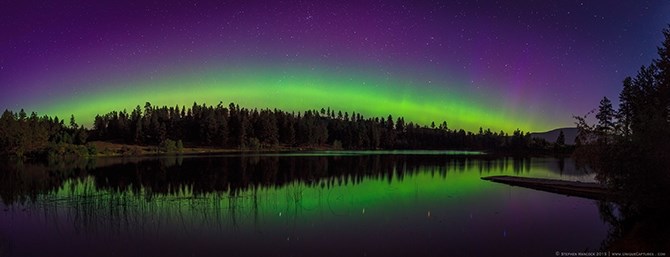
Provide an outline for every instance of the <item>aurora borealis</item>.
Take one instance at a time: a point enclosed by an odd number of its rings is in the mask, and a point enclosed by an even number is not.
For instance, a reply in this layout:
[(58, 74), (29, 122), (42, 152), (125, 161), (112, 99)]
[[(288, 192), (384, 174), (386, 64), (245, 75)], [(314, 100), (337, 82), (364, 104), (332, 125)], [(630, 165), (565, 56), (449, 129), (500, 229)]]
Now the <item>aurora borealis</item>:
[(670, 21), (670, 4), (664, 1), (515, 1), (511, 4), (500, 1), (291, 1), (267, 3), (263, 1), (198, 2), (190, 1), (120, 1), (116, 4), (93, 1), (2, 1), (0, 5), (0, 109), (24, 110), (63, 117), (74, 114), (80, 123), (90, 127), (94, 114), (135, 107), (148, 101), (155, 105), (190, 105), (194, 102), (212, 104), (234, 102), (249, 108), (277, 108), (294, 111), (326, 107), (371, 116), (399, 115), (422, 124), (446, 120), (450, 127), (474, 131), (480, 127), (510, 131), (518, 128), (528, 131), (540, 131), (573, 125), (572, 115), (583, 115), (592, 109), (603, 96), (616, 99), (623, 78), (632, 74), (643, 64), (649, 63), (662, 37), (661, 31)]

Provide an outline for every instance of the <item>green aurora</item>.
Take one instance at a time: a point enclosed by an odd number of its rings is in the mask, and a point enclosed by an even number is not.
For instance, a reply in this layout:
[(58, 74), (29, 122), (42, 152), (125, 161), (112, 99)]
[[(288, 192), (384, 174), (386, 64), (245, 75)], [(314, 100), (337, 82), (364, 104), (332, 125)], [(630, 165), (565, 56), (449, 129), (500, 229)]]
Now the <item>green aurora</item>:
[(451, 129), (463, 129), (476, 132), (480, 127), (511, 132), (517, 128), (526, 131), (540, 131), (556, 127), (555, 121), (498, 101), (492, 96), (479, 96), (467, 95), (455, 89), (460, 85), (444, 86), (455, 90), (440, 90), (427, 86), (418, 86), (412, 79), (371, 76), (369, 72), (353, 71), (325, 72), (318, 70), (295, 67), (255, 67), (251, 68), (213, 68), (202, 71), (176, 73), (156, 79), (133, 80), (109, 82), (105, 85), (93, 87), (106, 89), (79, 92), (77, 97), (55, 97), (33, 107), (42, 113), (65, 118), (73, 114), (80, 124), (89, 127), (96, 115), (125, 109), (129, 111), (138, 105), (143, 106), (146, 101), (156, 106), (183, 106), (190, 107), (193, 103), (215, 105), (221, 102), (227, 106), (231, 101), (245, 108), (275, 108), (287, 111), (302, 111), (329, 107), (335, 110), (360, 113), (366, 117), (404, 116), (406, 122), (413, 122), (423, 125), (430, 125), (433, 120), (436, 124), (446, 121)]

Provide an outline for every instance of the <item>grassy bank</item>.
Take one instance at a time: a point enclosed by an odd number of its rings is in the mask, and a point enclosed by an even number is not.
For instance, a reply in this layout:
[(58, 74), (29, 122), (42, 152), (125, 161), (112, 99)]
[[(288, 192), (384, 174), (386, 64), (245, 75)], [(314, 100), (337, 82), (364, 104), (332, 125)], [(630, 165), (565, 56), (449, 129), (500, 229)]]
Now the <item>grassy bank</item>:
[(198, 154), (212, 154), (231, 153), (248, 152), (267, 151), (274, 152), (299, 151), (339, 150), (330, 146), (306, 147), (297, 147), (277, 146), (270, 148), (242, 149), (236, 148), (218, 148), (212, 147), (190, 146), (188, 145), (184, 147), (169, 149), (171, 147), (159, 146), (151, 146), (124, 144), (120, 143), (101, 141), (95, 141), (87, 143), (96, 149), (96, 153), (94, 156), (100, 157), (113, 156), (147, 156), (154, 155), (177, 154), (191, 155)]

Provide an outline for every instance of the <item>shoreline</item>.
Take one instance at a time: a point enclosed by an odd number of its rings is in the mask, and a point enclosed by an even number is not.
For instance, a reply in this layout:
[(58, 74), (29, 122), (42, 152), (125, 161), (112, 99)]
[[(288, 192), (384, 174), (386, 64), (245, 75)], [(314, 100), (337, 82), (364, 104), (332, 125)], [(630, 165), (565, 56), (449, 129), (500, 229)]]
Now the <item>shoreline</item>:
[[(66, 159), (91, 158), (124, 157), (151, 157), (172, 156), (176, 155), (187, 156), (226, 154), (269, 153), (288, 153), (311, 152), (342, 152), (375, 151), (421, 152), (422, 151), (453, 151), (455, 155), (471, 155), (484, 156), (493, 158), (504, 157), (517, 157), (521, 158), (532, 157), (570, 158), (571, 154), (567, 153), (539, 152), (520, 152), (493, 150), (471, 149), (404, 149), (400, 148), (394, 149), (353, 149), (335, 148), (330, 145), (310, 146), (292, 147), (280, 145), (264, 148), (252, 149), (226, 148), (203, 146), (188, 145), (180, 150), (170, 151), (168, 152), (159, 146), (155, 145), (137, 145), (114, 142), (115, 141), (92, 141), (84, 145), (78, 147), (93, 147), (95, 154), (90, 152), (84, 155), (68, 154), (55, 157)], [(45, 157), (26, 156), (17, 158), (26, 159), (40, 159)], [(16, 158), (17, 156), (10, 154), (0, 155), (0, 158)]]

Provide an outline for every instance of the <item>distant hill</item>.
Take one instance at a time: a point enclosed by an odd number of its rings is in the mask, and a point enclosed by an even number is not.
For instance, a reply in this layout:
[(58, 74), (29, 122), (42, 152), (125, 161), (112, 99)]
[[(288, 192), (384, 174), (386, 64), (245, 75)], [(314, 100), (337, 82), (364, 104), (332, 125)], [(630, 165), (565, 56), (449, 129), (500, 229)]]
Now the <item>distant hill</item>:
[(562, 130), (565, 136), (565, 143), (569, 145), (574, 145), (576, 136), (577, 136), (578, 130), (576, 127), (569, 127), (567, 128), (559, 128), (545, 132), (539, 132), (531, 133), (531, 137), (544, 139), (549, 142), (555, 142), (561, 130)]

